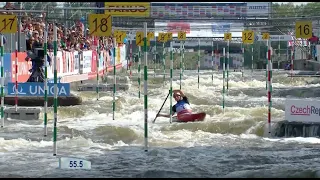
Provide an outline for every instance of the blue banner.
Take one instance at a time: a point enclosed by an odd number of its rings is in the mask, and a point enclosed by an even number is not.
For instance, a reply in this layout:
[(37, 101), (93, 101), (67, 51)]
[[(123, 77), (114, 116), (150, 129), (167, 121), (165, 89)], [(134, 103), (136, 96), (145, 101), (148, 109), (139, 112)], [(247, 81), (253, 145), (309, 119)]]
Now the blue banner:
[[(11, 53), (5, 53), (4, 56), (4, 73), (6, 78), (10, 78), (8, 76), (10, 75), (12, 71), (11, 62)], [(0, 72), (0, 77), (1, 75), (1, 70)]]
[[(18, 83), (18, 96), (34, 96), (43, 97), (44, 95), (44, 83), (28, 82), (26, 83)], [(70, 84), (68, 83), (58, 83), (57, 86), (58, 92), (58, 96), (70, 96)], [(7, 95), (15, 95), (15, 89), (16, 91), (15, 83), (8, 83), (7, 90)], [(52, 83), (48, 83), (48, 96), (54, 96), (54, 84)]]
[(216, 24), (212, 25), (212, 32), (219, 33), (224, 34), (222, 33), (229, 32), (230, 32), (231, 26), (231, 24), (224, 24), (220, 23), (222, 24)]

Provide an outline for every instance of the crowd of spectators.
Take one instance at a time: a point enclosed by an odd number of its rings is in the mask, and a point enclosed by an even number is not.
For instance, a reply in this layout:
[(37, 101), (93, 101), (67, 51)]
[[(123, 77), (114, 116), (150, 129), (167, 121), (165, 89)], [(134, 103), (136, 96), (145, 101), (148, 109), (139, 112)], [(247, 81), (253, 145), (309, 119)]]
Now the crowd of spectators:
[[(48, 28), (47, 42), (48, 44), (48, 50), (51, 51), (53, 50), (53, 43), (54, 39), (53, 34), (53, 25), (55, 24), (57, 27), (57, 40), (58, 50), (64, 50), (68, 51), (77, 50), (90, 50), (95, 49), (100, 43), (100, 47), (106, 50), (110, 50), (112, 48), (112, 44), (113, 38), (110, 37), (106, 38), (102, 37), (98, 38), (90, 35), (89, 29), (85, 27), (83, 23), (79, 20), (75, 21), (73, 26), (69, 28), (65, 27), (64, 24), (59, 23), (55, 22), (48, 22), (47, 28)], [(35, 47), (43, 46), (44, 40), (44, 35), (46, 26), (45, 22), (46, 18), (46, 14), (45, 13), (35, 16), (29, 13), (24, 12), (26, 13), (22, 13), (20, 30), (21, 28), (21, 33), (24, 33), (26, 37), (26, 51), (31, 50)], [(19, 9), (15, 7), (8, 1), (5, 6), (1, 9), (9, 10), (6, 12), (0, 12), (3, 14), (17, 14), (9, 11)]]

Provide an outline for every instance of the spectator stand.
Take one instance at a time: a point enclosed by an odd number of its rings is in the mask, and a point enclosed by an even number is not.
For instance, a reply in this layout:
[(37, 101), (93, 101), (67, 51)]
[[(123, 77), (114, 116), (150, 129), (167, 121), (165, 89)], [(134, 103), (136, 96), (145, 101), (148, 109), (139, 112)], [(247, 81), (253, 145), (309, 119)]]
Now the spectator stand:
[[(56, 73), (57, 65), (57, 51), (81, 51), (91, 50), (106, 51), (110, 53), (113, 49), (113, 62), (114, 76), (113, 80), (114, 82), (113, 87), (115, 87), (116, 77), (115, 70), (117, 66), (115, 56), (116, 56), (115, 49), (120, 49), (120, 47), (125, 45), (121, 43), (117, 45), (113, 35), (106, 37), (91, 36), (89, 33), (89, 28), (85, 29), (85, 22), (86, 18), (78, 20), (74, 26), (66, 30), (63, 24), (51, 20), (49, 21), (46, 15), (48, 11), (40, 10), (23, 10), (15, 9), (11, 10), (3, 9), (0, 12), (7, 12), (7, 14), (3, 14), (1, 18), (14, 19), (12, 27), (10, 31), (2, 32), (8, 37), (1, 36), (1, 41), (5, 40), (7, 44), (1, 43), (3, 49), (6, 45), (7, 53), (16, 52), (11, 54), (23, 53), (26, 54), (24, 51), (32, 50), (37, 43), (39, 47), (44, 47), (44, 44), (47, 44), (48, 52), (52, 52), (54, 40), (58, 44), (57, 49), (54, 49), (54, 68)], [(17, 107), (18, 101), (14, 109), (4, 108), (4, 81), (1, 81), (1, 107), (2, 111), (5, 111), (13, 117), (13, 114), (26, 114), (30, 115), (32, 109), (21, 107)], [(18, 66), (17, 55), (14, 56), (15, 62), (15, 84), (14, 88), (15, 96), (18, 100), (19, 89), (18, 78)], [(57, 80), (55, 79), (54, 99), (57, 99)], [(37, 109), (33, 111), (36, 115), (33, 117), (39, 117), (40, 110)], [(28, 17), (27, 13), (35, 13), (40, 15), (38, 16)], [(1, 69), (3, 69), (4, 56), (1, 53)], [(1, 117), (3, 127), (4, 125), (4, 112), (1, 112), (2, 116)], [(90, 10), (93, 8), (68, 8), (71, 9), (79, 9)], [(25, 41), (25, 47), (15, 46), (17, 43), (24, 44)], [(55, 111), (54, 114), (54, 121), (56, 122), (58, 117)], [(116, 10), (123, 9), (129, 9), (127, 8), (108, 8)], [(97, 71), (97, 77), (101, 75), (98, 68)], [(20, 18), (21, 20), (19, 28), (18, 26), (19, 22), (16, 20)], [(25, 34), (25, 39), (21, 38), (21, 34)], [(115, 88), (113, 90), (113, 96), (115, 100)], [(56, 155), (56, 146), (54, 146), (54, 155)], [(2, 72), (1, 76), (3, 80), (5, 75)], [(18, 42), (19, 36), (23, 41)], [(13, 41), (12, 44), (8, 44), (8, 41)], [(67, 32), (67, 37), (65, 37), (65, 32)], [(9, 15), (8, 16), (8, 12), (13, 14)], [(96, 8), (99, 9), (106, 9), (104, 8)], [(17, 51), (20, 47), (20, 52)], [(58, 127), (54, 126), (55, 130)], [(57, 104), (55, 103), (55, 110)], [(96, 62), (97, 66), (100, 65)], [(136, 9), (135, 7), (130, 9)], [(91, 59), (94, 59), (93, 55)], [(11, 59), (9, 62), (13, 62)], [(94, 63), (94, 60), (90, 61)], [(47, 107), (43, 108), (47, 110)], [(21, 120), (21, 117), (17, 118)]]
[[(13, 13), (18, 13), (23, 10), (12, 10), (2, 9), (0, 12), (7, 12), (1, 15), (2, 22), (5, 22), (5, 25), (0, 29), (1, 35), (0, 40), (1, 38), (1, 80), (1, 127), (4, 127), (4, 118), (23, 119), (31, 119), (39, 117), (40, 111), (41, 108), (33, 107), (27, 107), (29, 108), (24, 107), (18, 108), (18, 76), (17, 72), (18, 68), (18, 39), (16, 35), (13, 41), (13, 38), (10, 45), (15, 44), (15, 54), (14, 58), (15, 66), (14, 68), (15, 72), (15, 83), (13, 87), (14, 94), (15, 98), (15, 107), (5, 107), (4, 104), (5, 95), (4, 92), (5, 88), (4, 79), (5, 79), (4, 74), (4, 68), (5, 64), (4, 55), (4, 49), (5, 45), (3, 40), (6, 39), (6, 44), (9, 40), (4, 37), (4, 34), (10, 35), (10, 39), (13, 32), (15, 35), (19, 33), (16, 31), (20, 28), (18, 26), (17, 15)], [(11, 60), (12, 56), (9, 56), (7, 61), (9, 61), (11, 68)], [(9, 89), (6, 89), (7, 95)], [(12, 52), (12, 49), (9, 51)]]

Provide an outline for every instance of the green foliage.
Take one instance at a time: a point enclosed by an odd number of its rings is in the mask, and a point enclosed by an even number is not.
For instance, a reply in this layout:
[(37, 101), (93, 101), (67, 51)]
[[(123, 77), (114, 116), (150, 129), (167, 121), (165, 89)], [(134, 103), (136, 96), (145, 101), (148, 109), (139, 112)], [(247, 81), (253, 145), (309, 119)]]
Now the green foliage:
[(272, 17), (289, 17), (306, 16), (304, 17), (313, 16), (320, 16), (320, 3), (318, 2), (310, 2), (306, 4), (296, 5), (294, 5), (291, 1), (290, 3), (283, 4), (285, 3), (280, 4), (276, 3), (273, 3), (272, 8)]
[[(291, 2), (289, 3), (283, 4), (273, 3), (272, 6), (272, 18), (282, 18), (289, 17), (287, 18), (300, 17), (305, 17), (316, 16), (320, 16), (320, 3), (318, 2), (310, 2), (306, 4), (296, 5), (295, 5)], [(289, 27), (277, 27), (282, 31), (287, 32), (288, 28)], [(280, 24), (284, 21), (283, 19), (279, 20), (272, 19), (274, 20), (271, 21), (279, 23)], [(277, 28), (273, 28), (269, 31), (276, 31), (278, 30)], [(293, 28), (291, 25), (291, 30), (293, 30)]]

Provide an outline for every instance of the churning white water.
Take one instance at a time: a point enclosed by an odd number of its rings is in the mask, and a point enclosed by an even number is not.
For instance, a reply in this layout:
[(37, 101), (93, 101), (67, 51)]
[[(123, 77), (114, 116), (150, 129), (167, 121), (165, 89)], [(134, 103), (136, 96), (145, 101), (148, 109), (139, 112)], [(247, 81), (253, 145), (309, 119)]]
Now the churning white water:
[[(202, 71), (200, 75), (200, 88), (198, 89), (196, 71), (185, 71), (182, 82), (182, 89), (189, 98), (193, 111), (207, 113), (206, 121), (187, 123), (169, 123), (169, 119), (158, 117), (155, 123), (151, 123), (162, 104), (169, 91), (169, 82), (164, 86), (162, 80), (162, 75), (149, 75), (148, 104), (148, 131), (149, 151), (144, 153), (144, 116), (143, 95), (139, 100), (137, 82), (135, 81), (128, 92), (117, 92), (115, 120), (112, 120), (112, 92), (102, 93), (99, 101), (95, 101), (96, 97), (95, 92), (76, 92), (84, 98), (84, 105), (69, 107), (60, 107), (58, 111), (58, 157), (53, 157), (52, 133), (47, 137), (43, 137), (43, 120), (30, 121), (6, 120), (4, 129), (0, 129), (0, 177), (190, 177), (319, 177), (319, 153), (318, 149), (320, 142), (319, 138), (274, 138), (264, 137), (264, 133), (267, 122), (267, 99), (265, 85), (265, 71), (256, 71), (252, 77), (250, 71), (245, 71), (243, 78), (239, 72), (231, 72), (230, 77), (228, 95), (226, 99), (225, 114), (222, 110), (222, 72), (214, 72), (213, 81), (211, 77), (211, 71)], [(295, 78), (291, 80), (284, 71), (274, 71), (273, 84), (274, 91), (273, 98), (272, 121), (279, 121), (284, 119), (284, 101), (286, 97), (305, 98), (307, 96), (294, 88), (300, 87), (309, 88), (308, 98), (318, 98), (312, 96), (313, 88), (319, 88), (320, 84), (310, 84), (313, 78)], [(82, 158), (90, 160), (92, 164), (92, 170), (64, 170), (58, 169), (58, 160), (61, 156)], [(178, 69), (175, 73), (173, 85), (174, 89), (179, 89)], [(163, 113), (169, 113), (169, 99), (163, 109)], [(52, 121), (49, 121), (49, 132), (52, 132)]]

